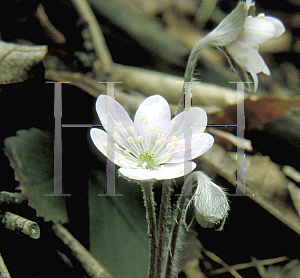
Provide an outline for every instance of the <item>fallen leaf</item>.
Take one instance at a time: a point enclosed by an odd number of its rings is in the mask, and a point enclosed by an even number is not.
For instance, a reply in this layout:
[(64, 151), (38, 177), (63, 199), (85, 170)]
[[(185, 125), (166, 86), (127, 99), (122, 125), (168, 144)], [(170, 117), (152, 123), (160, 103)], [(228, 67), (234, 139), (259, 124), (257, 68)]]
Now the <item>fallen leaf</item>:
[(15, 178), (19, 183), (18, 187), (27, 198), (28, 200), (28, 205), (35, 209), (37, 216), (44, 217), (45, 221), (49, 221), (65, 223), (68, 219), (66, 208), (65, 197), (57, 196), (45, 196), (45, 194), (53, 194), (54, 186), (53, 172), (54, 164), (54, 152), (53, 150), (54, 142), (52, 134), (49, 132), (42, 131), (36, 128), (31, 128), (28, 130), (18, 130), (16, 136), (6, 138), (4, 142), (5, 147), (4, 151), (10, 162), (11, 167), (14, 168)]
[(30, 70), (37, 64), (42, 61), (47, 52), (47, 46), (31, 46), (14, 44), (1, 41), (0, 44), (0, 84), (5, 84), (21, 82), (31, 77)]
[[(264, 124), (274, 120), (285, 114), (289, 109), (296, 105), (300, 104), (300, 97), (288, 98), (279, 97), (271, 96), (250, 96), (246, 95), (245, 101), (245, 116), (246, 130), (257, 129), (262, 128)], [(226, 106), (221, 116), (216, 117), (213, 121), (214, 124), (224, 124), (228, 125), (237, 123), (237, 104)]]

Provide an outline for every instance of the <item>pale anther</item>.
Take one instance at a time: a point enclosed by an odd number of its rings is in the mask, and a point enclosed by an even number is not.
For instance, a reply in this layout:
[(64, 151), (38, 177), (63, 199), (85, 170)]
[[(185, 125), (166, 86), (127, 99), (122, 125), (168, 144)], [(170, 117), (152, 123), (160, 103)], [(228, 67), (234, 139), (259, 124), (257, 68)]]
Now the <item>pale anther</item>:
[(160, 146), (161, 144), (161, 140), (157, 140), (155, 143), (156, 146)]
[(125, 165), (125, 161), (124, 163), (123, 161), (119, 163), (119, 166), (122, 167)]
[(161, 144), (164, 145), (166, 144), (166, 139), (164, 138), (161, 139)]
[(143, 115), (141, 118), (140, 116), (140, 120), (142, 123), (145, 119), (145, 117)]
[(127, 140), (129, 143), (133, 143), (133, 138), (132, 137), (128, 137)]
[(166, 147), (167, 149), (171, 149), (172, 148), (172, 144), (170, 143), (168, 143)]
[(164, 165), (161, 165), (160, 168), (161, 172), (164, 168)]
[(259, 18), (264, 18), (265, 16), (265, 14), (263, 13), (261, 13), (256, 16)]
[(162, 133), (162, 129), (157, 129), (156, 132), (157, 134), (161, 134)]
[(173, 127), (175, 125), (175, 121), (172, 121), (171, 123), (171, 127)]
[(150, 127), (149, 130), (149, 132), (152, 132), (150, 133), (154, 132), (154, 127)]
[(182, 168), (180, 168), (179, 171), (179, 173), (184, 173), (184, 169)]
[(124, 155), (123, 157), (122, 155), (118, 157), (117, 162), (118, 163), (120, 163), (123, 159), (124, 161)]
[(119, 147), (117, 143), (114, 143), (114, 147), (117, 149), (119, 149)]
[(116, 140), (117, 138), (117, 134), (114, 134), (113, 138)]
[(132, 163), (130, 166), (130, 168), (135, 169), (137, 168), (137, 163)]
[(126, 150), (125, 149), (123, 153), (125, 154), (123, 155), (130, 155), (130, 151), (127, 149)]
[(178, 143), (179, 142), (176, 141), (172, 142), (172, 146), (175, 147), (179, 146), (178, 145)]
[(147, 165), (147, 162), (144, 162), (142, 165), (143, 168), (145, 169)]
[(165, 162), (169, 161), (170, 159), (170, 155), (166, 155), (165, 158)]
[(122, 123), (119, 122), (118, 125), (119, 129), (120, 128), (122, 127)]
[(175, 136), (173, 136), (172, 139), (173, 142), (178, 141), (178, 138)]
[(132, 132), (134, 131), (134, 126), (130, 126), (129, 130)]
[(143, 142), (143, 137), (142, 136), (138, 136), (138, 139), (137, 137), (138, 142), (141, 142), (139, 143)]

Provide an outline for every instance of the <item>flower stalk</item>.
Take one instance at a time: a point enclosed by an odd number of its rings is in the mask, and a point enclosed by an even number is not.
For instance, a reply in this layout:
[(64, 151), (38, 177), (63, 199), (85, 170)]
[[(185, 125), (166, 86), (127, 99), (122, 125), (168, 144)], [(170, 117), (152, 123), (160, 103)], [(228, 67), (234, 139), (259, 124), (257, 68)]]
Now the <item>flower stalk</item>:
[(157, 261), (156, 264), (157, 271), (156, 274), (156, 278), (161, 278), (163, 267), (163, 262), (165, 258), (164, 256), (164, 252), (165, 240), (167, 236), (167, 221), (170, 202), (171, 190), (171, 184), (170, 180), (166, 180), (163, 182), (162, 193), (160, 211), (159, 220), (158, 241)]
[(148, 224), (147, 236), (149, 237), (150, 243), (150, 250), (149, 271), (149, 278), (155, 278), (156, 270), (157, 245), (157, 227), (156, 222), (155, 205), (153, 193), (152, 189), (154, 182), (155, 181), (148, 181), (146, 182), (144, 181), (140, 183), (142, 189), (146, 211), (146, 216)]

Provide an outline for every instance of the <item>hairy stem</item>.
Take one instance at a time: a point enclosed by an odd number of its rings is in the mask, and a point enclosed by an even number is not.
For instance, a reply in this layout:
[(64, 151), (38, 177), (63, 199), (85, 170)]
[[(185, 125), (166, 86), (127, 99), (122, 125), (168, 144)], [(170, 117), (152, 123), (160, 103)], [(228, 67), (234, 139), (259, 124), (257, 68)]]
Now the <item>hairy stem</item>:
[(160, 210), (159, 221), (158, 242), (157, 260), (156, 264), (157, 264), (156, 268), (157, 270), (155, 278), (160, 278), (162, 273), (163, 268), (164, 254), (164, 247), (166, 235), (167, 222), (171, 190), (171, 181), (166, 179), (163, 183), (162, 194)]
[(180, 226), (185, 204), (186, 203), (187, 195), (185, 191), (185, 186), (183, 186), (181, 192), (181, 194), (178, 200), (177, 204), (177, 208), (175, 213), (173, 225), (171, 234), (170, 245), (167, 261), (166, 266), (165, 278), (171, 278), (172, 273), (173, 261), (174, 256), (177, 245), (177, 242), (179, 231)]
[[(211, 45), (211, 43), (207, 37), (208, 36), (206, 36), (197, 43), (193, 48), (189, 56), (184, 76), (184, 82), (191, 82), (193, 77), (196, 66), (199, 59), (200, 53), (206, 46)], [(183, 86), (176, 114), (178, 114), (184, 110), (185, 90), (185, 86), (183, 83)]]
[(144, 202), (146, 209), (146, 215), (148, 224), (148, 228), (147, 235), (149, 237), (150, 243), (150, 252), (149, 273), (149, 278), (155, 278), (156, 268), (157, 246), (157, 232), (156, 221), (155, 206), (153, 193), (152, 188), (154, 182), (141, 182), (140, 184), (142, 189), (144, 198)]

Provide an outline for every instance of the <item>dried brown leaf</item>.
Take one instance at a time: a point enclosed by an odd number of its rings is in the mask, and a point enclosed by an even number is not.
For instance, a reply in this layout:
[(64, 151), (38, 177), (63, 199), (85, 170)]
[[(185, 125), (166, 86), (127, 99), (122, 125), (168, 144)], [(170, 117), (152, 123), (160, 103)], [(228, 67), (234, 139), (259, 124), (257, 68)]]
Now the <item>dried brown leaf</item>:
[[(256, 129), (260, 129), (266, 123), (274, 120), (285, 114), (289, 109), (296, 105), (300, 103), (300, 97), (289, 98), (285, 98), (273, 96), (246, 96), (245, 103), (245, 110), (246, 128), (247, 130)], [(214, 124), (236, 124), (237, 110), (237, 106), (236, 104), (230, 105), (225, 108), (223, 114), (215, 119), (214, 120)]]
[(31, 46), (14, 44), (1, 41), (0, 44), (0, 84), (5, 84), (21, 82), (31, 77), (29, 71), (37, 64), (42, 61), (47, 52), (47, 46)]

